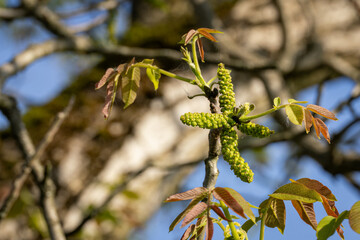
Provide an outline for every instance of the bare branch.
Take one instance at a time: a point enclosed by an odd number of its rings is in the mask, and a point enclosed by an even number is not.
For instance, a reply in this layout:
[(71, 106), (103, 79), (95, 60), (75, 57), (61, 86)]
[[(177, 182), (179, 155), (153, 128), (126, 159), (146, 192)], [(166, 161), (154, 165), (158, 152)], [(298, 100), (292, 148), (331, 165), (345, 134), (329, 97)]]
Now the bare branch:
[(16, 20), (16, 19), (28, 16), (27, 11), (21, 8), (0, 8), (0, 19), (7, 21)]
[(360, 83), (360, 71), (340, 56), (333, 54), (328, 54), (324, 55), (323, 61), (329, 66), (341, 75), (346, 76)]

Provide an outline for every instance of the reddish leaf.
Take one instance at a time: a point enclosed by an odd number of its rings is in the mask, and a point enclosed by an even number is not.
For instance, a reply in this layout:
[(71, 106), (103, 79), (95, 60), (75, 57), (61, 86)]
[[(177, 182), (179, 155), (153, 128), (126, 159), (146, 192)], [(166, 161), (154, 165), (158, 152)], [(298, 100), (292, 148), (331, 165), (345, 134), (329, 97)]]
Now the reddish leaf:
[(184, 227), (185, 226), (191, 222), (199, 215), (204, 212), (207, 208), (207, 204), (203, 202), (201, 202), (196, 205), (185, 215), (184, 219), (180, 228)]
[(317, 129), (316, 133), (317, 133), (318, 138), (320, 138), (319, 134), (319, 130), (321, 133), (325, 138), (328, 142), (329, 144), (330, 142), (330, 135), (328, 131), (328, 129), (324, 122), (320, 119), (318, 118), (314, 118), (313, 121), (315, 128), (316, 129)]
[(96, 83), (95, 88), (96, 90), (99, 89), (105, 85), (106, 83), (107, 82), (113, 78), (117, 73), (117, 71), (116, 70), (112, 68), (108, 68), (105, 73), (102, 77), (99, 82)]
[(192, 199), (198, 196), (203, 194), (204, 192), (208, 191), (207, 188), (201, 187), (196, 187), (196, 188), (180, 193), (175, 194), (168, 197), (165, 201), (166, 202), (172, 202), (186, 200)]
[(199, 50), (200, 58), (201, 56), (201, 61), (204, 62), (204, 51), (202, 43), (200, 37), (198, 40), (197, 38), (196, 44), (197, 42), (197, 46)]
[(206, 236), (206, 240), (211, 240), (213, 236), (214, 227), (213, 224), (212, 220), (208, 215), (207, 220), (207, 227)]
[(186, 230), (182, 236), (180, 240), (185, 240), (189, 238), (192, 234), (195, 229), (195, 224), (191, 224)]
[(309, 225), (310, 225), (315, 231), (317, 227), (317, 223), (315, 214), (313, 206), (313, 203), (305, 203), (298, 201), (294, 201), (293, 199), (292, 204), (302, 220)]
[(122, 74), (125, 69), (126, 68), (128, 64), (124, 63), (126, 64), (120, 64), (116, 69), (116, 71), (120, 74)]
[(310, 104), (306, 106), (307, 109), (316, 113), (326, 118), (334, 120), (338, 120), (335, 116), (335, 114), (325, 108), (322, 107), (317, 105)]
[(333, 201), (337, 201), (337, 200), (329, 188), (325, 186), (321, 183), (319, 181), (307, 178), (302, 178), (295, 181), (290, 179), (293, 182), (297, 182), (302, 184), (309, 188), (314, 190), (316, 191), (327, 198), (329, 200)]
[(334, 204), (332, 203), (334, 202), (327, 200), (327, 198), (323, 196), (321, 196), (323, 201), (322, 202), (324, 208), (326, 212), (329, 216), (332, 216), (336, 218), (339, 214), (337, 213), (333, 210), (332, 209), (330, 205), (330, 204)]
[(220, 32), (213, 29), (205, 28), (199, 28), (197, 31), (206, 38), (214, 42), (218, 42), (217, 41), (210, 33), (220, 33)]
[(107, 94), (105, 98), (105, 104), (102, 110), (102, 111), (106, 120), (107, 119), (110, 115), (113, 104), (115, 100), (117, 90), (118, 82), (120, 76), (119, 74), (115, 77), (114, 81), (109, 82), (107, 86)]
[(186, 32), (185, 39), (185, 44), (183, 45), (186, 45), (190, 42), (197, 32), (196, 30), (192, 29), (187, 33)]
[(172, 231), (177, 224), (186, 216), (188, 212), (204, 198), (205, 198), (207, 194), (206, 194), (202, 193), (204, 194), (199, 195), (190, 202), (186, 209), (177, 216), (171, 224), (169, 228), (169, 231)]
[(238, 192), (233, 189), (225, 187), (225, 188), (231, 195), (240, 205), (243, 209), (245, 214), (254, 222), (255, 222), (255, 216), (252, 211), (249, 204)]
[(207, 218), (204, 217), (204, 216), (198, 219), (196, 224), (195, 227), (196, 225), (196, 230), (195, 230), (196, 232), (190, 240), (195, 240), (197, 239), (197, 235), (198, 237), (203, 231), (204, 230), (207, 219)]
[(247, 217), (245, 216), (243, 208), (240, 205), (236, 200), (236, 199), (232, 197), (230, 193), (224, 188), (218, 187), (217, 186), (214, 190), (213, 195), (217, 200), (222, 201), (235, 212), (241, 216), (246, 219)]
[(305, 124), (306, 133), (309, 133), (310, 131), (310, 129), (312, 125), (313, 117), (309, 110), (305, 108), (304, 109), (304, 126)]
[(228, 219), (227, 219), (225, 215), (220, 208), (215, 205), (210, 205), (210, 208), (219, 216), (223, 219), (229, 222), (233, 221)]

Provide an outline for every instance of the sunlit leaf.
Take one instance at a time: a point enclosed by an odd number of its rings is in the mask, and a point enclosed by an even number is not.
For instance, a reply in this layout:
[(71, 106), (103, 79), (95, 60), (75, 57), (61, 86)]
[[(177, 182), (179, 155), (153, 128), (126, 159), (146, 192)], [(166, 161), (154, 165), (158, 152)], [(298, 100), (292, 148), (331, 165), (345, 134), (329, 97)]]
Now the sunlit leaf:
[(147, 68), (146, 71), (146, 73), (148, 77), (153, 84), (154, 85), (154, 89), (157, 90), (159, 85), (159, 80), (161, 76), (160, 71), (158, 70), (153, 69), (149, 68)]
[(279, 231), (283, 234), (285, 227), (286, 215), (286, 211), (284, 202), (281, 200), (276, 199), (272, 198), (269, 198), (260, 204), (260, 212), (267, 209), (265, 220), (265, 225), (271, 228), (273, 228), (277, 227)]
[(122, 79), (122, 99), (125, 105), (124, 108), (125, 109), (132, 104), (135, 100), (137, 95), (137, 91), (140, 86), (140, 68), (136, 67), (131, 67), (127, 72)]
[(274, 102), (274, 107), (278, 107), (281, 103), (281, 101), (280, 97), (276, 97), (275, 99), (274, 97), (273, 104)]
[(302, 184), (294, 182), (293, 182), (282, 186), (275, 191), (274, 193), (269, 195), (270, 196), (277, 199), (284, 200), (296, 200), (304, 202), (310, 203), (318, 201), (322, 201), (321, 195), (314, 190), (308, 188)]
[(308, 102), (306, 101), (300, 101), (293, 99), (288, 99), (288, 102), (291, 104), (304, 104)]
[(350, 210), (349, 217), (349, 223), (351, 227), (356, 233), (360, 234), (360, 201), (359, 201), (355, 203)]
[(186, 230), (182, 236), (180, 240), (185, 240), (189, 238), (191, 236), (195, 229), (195, 224), (191, 224)]
[(317, 231), (316, 236), (317, 236), (317, 240), (325, 240), (327, 239), (335, 233), (335, 229), (336, 218), (335, 218), (331, 216), (327, 216), (323, 218), (319, 223), (316, 230)]
[(141, 62), (147, 64), (152, 65), (154, 61), (154, 59), (145, 59)]
[(185, 210), (178, 215), (171, 224), (169, 228), (169, 231), (172, 231), (177, 224), (186, 216), (189, 211), (203, 199), (205, 198), (206, 194), (202, 194), (198, 196), (191, 201)]
[(231, 195), (239, 204), (243, 209), (245, 214), (252, 220), (255, 222), (255, 216), (251, 209), (249, 204), (238, 192), (233, 189), (225, 187), (225, 188)]
[(204, 62), (204, 51), (202, 42), (200, 38), (196, 41), (197, 45), (198, 49), (199, 49), (199, 53), (201, 58), (201, 61)]
[[(252, 228), (250, 227), (252, 227), (257, 223), (255, 223), (250, 219), (248, 220), (241, 226), (244, 231), (247, 232)], [(261, 218), (260, 217), (256, 217), (255, 220), (255, 222), (257, 222), (261, 220)]]
[(231, 194), (224, 188), (220, 187), (216, 187), (214, 190), (213, 195), (217, 200), (222, 201), (231, 209), (242, 217), (246, 219), (243, 208), (241, 206)]
[(289, 179), (293, 182), (297, 182), (302, 184), (309, 188), (314, 190), (316, 191), (327, 198), (329, 200), (333, 201), (337, 201), (336, 197), (332, 194), (331, 190), (320, 182), (316, 180), (307, 178), (302, 178), (295, 181), (291, 179)]
[(197, 197), (203, 194), (208, 191), (208, 189), (203, 187), (197, 187), (195, 188), (181, 193), (177, 193), (168, 197), (165, 201), (166, 202), (172, 202), (185, 200), (189, 200)]
[(307, 109), (326, 118), (334, 120), (338, 120), (335, 115), (335, 114), (325, 108), (322, 107), (317, 105), (310, 104), (306, 106)]
[(303, 120), (304, 113), (303, 112), (303, 107), (294, 104), (290, 104), (285, 107), (285, 111), (289, 119), (293, 124), (297, 125), (301, 125)]
[(206, 236), (206, 240), (211, 240), (213, 236), (214, 228), (212, 220), (208, 215), (207, 220), (207, 227)]
[(324, 122), (320, 119), (318, 118), (314, 118), (313, 121), (314, 126), (316, 130), (316, 135), (317, 133), (318, 138), (320, 138), (320, 132), (323, 135), (328, 142), (329, 144), (330, 142), (330, 135), (327, 127)]
[(304, 122), (306, 133), (309, 133), (310, 131), (311, 125), (312, 127), (313, 117), (309, 110), (305, 109), (304, 110)]
[(196, 30), (192, 29), (187, 33), (186, 32), (184, 45), (186, 45), (190, 42), (197, 32)]
[(218, 216), (227, 221), (230, 222), (231, 220), (226, 218), (225, 214), (224, 214), (220, 208), (215, 205), (210, 205), (210, 207)]
[(210, 33), (215, 33), (214, 31), (216, 30), (205, 28), (200, 28), (197, 30), (198, 32), (199, 33), (206, 38), (214, 42), (218, 42), (217, 41)]
[(317, 227), (317, 223), (315, 213), (313, 206), (313, 203), (305, 203), (298, 201), (292, 200), (294, 201), (291, 201), (293, 206), (298, 213), (300, 217), (303, 221), (309, 225), (310, 225), (315, 231)]
[(199, 215), (204, 212), (207, 208), (207, 204), (205, 202), (201, 202), (196, 205), (188, 212), (184, 218), (184, 219), (180, 227), (181, 228), (185, 226), (191, 222)]

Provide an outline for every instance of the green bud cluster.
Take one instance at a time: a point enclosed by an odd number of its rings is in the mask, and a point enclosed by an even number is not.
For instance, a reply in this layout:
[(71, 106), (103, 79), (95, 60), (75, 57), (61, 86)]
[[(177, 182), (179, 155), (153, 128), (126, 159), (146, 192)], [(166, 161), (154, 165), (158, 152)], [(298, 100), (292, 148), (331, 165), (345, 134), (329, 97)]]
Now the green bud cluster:
[(233, 88), (232, 80), (230, 74), (230, 70), (225, 69), (225, 68), (224, 64), (220, 63), (218, 67), (217, 75), (219, 80), (219, 89), (221, 94), (219, 98), (220, 108), (221, 106), (221, 111), (226, 114), (227, 113), (232, 113), (236, 103), (235, 102), (235, 94)]
[(189, 113), (191, 112), (183, 114), (180, 118), (180, 120), (185, 124), (190, 126), (203, 128), (206, 129), (214, 129), (222, 127), (226, 127), (229, 128), (231, 127), (228, 122), (228, 118), (222, 114), (210, 113)]
[(236, 131), (232, 128), (223, 128), (220, 136), (222, 147), (222, 153), (224, 158), (229, 164), (235, 175), (241, 179), (242, 181), (250, 183), (253, 179), (253, 175), (254, 175), (252, 171), (249, 167), (248, 165), (240, 155), (238, 148), (237, 136)]
[(268, 127), (250, 122), (246, 123), (243, 123), (239, 125), (237, 125), (237, 127), (242, 133), (255, 137), (262, 138), (267, 137), (274, 133), (274, 131), (269, 129)]

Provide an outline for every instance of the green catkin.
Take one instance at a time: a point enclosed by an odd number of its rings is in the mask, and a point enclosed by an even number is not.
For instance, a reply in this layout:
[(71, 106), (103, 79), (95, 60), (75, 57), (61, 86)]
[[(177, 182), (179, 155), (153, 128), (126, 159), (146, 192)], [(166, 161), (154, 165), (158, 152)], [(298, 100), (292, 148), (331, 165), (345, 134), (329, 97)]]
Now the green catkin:
[(203, 128), (206, 129), (214, 129), (222, 127), (225, 127), (230, 128), (231, 126), (228, 122), (228, 118), (222, 114), (208, 113), (184, 113), (180, 118), (181, 121), (185, 124), (190, 126)]
[(225, 69), (225, 68), (224, 64), (220, 63), (218, 67), (217, 75), (219, 80), (219, 88), (220, 94), (219, 101), (221, 109), (222, 112), (226, 115), (233, 112), (234, 107), (236, 106), (235, 99), (235, 94), (233, 90), (233, 86), (232, 81), (230, 74), (230, 70)]
[(222, 153), (224, 158), (229, 164), (235, 175), (241, 179), (242, 181), (247, 182), (249, 183), (253, 181), (253, 175), (254, 175), (252, 171), (249, 167), (248, 165), (240, 155), (238, 148), (237, 136), (236, 131), (232, 128), (223, 128), (220, 136), (222, 148)]
[(269, 128), (262, 125), (257, 124), (250, 122), (248, 123), (243, 123), (239, 125), (237, 125), (237, 128), (243, 133), (250, 136), (261, 138), (267, 137), (274, 133), (274, 131), (269, 129)]

